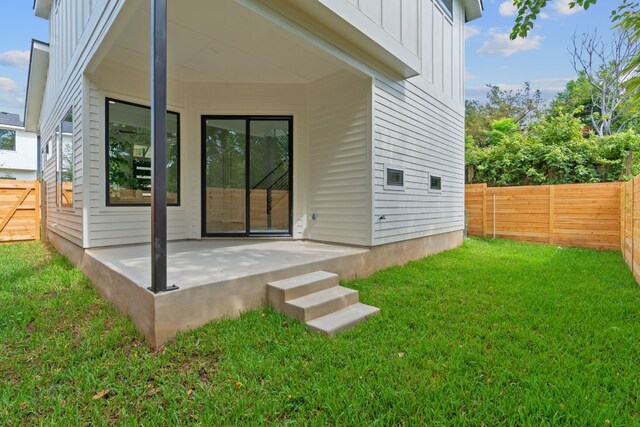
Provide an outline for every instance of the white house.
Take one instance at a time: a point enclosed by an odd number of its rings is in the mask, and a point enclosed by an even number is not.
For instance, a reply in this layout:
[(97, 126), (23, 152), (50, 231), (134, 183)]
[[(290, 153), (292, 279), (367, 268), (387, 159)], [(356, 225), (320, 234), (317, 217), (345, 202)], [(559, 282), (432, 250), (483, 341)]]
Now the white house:
[[(24, 126), (41, 137), (46, 198), (46, 227), (48, 239), (85, 271), (102, 293), (131, 317), (156, 346), (179, 330), (257, 306), (267, 299), (267, 282), (321, 269), (350, 278), (460, 245), (464, 224), (464, 23), (481, 16), (481, 0), (197, 0), (168, 2), (167, 38), (166, 173), (152, 169), (151, 112), (152, 101), (150, 76), (152, 13), (149, 0), (35, 0), (35, 14), (50, 21), (49, 45), (34, 40)], [(166, 176), (168, 258), (154, 238), (152, 263), (149, 246), (153, 221), (164, 220), (150, 210), (152, 171)], [(145, 289), (160, 277), (149, 272), (166, 260), (169, 282), (180, 288), (175, 292), (152, 293)]]
[(0, 179), (25, 180), (33, 180), (36, 178), (37, 162), (38, 158), (37, 153), (37, 137), (35, 133), (31, 132), (26, 132), (19, 115), (4, 112), (0, 112)]

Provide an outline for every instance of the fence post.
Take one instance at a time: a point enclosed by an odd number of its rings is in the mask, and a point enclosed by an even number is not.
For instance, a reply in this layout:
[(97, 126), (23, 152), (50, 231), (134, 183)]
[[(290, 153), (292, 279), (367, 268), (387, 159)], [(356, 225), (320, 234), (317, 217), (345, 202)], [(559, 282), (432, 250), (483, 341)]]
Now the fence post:
[(631, 181), (630, 207), (631, 211), (631, 252), (630, 261), (632, 274), (635, 278), (634, 251), (635, 253), (635, 221), (636, 223), (635, 214), (635, 208), (634, 204), (635, 194), (635, 176)]
[(493, 209), (492, 207), (493, 215), (493, 239), (497, 238), (496, 237), (496, 195), (495, 190), (492, 192), (493, 196)]
[(549, 187), (549, 243), (552, 244), (554, 243), (554, 227), (555, 205), (554, 207), (555, 201), (555, 188), (552, 184)]
[(626, 198), (625, 183), (621, 183), (619, 196), (620, 198), (620, 244), (621, 250), (624, 259), (624, 236), (626, 228), (625, 229), (626, 214), (625, 216), (626, 202)]
[(482, 188), (482, 230), (481, 235), (482, 237), (486, 237), (487, 230), (486, 223), (487, 219), (486, 218), (486, 214), (487, 210), (486, 205), (486, 194), (487, 190), (486, 183)]
[(40, 195), (41, 187), (41, 181), (34, 181), (35, 210), (35, 237), (36, 241), (41, 240), (41, 211), (40, 213), (41, 207)]

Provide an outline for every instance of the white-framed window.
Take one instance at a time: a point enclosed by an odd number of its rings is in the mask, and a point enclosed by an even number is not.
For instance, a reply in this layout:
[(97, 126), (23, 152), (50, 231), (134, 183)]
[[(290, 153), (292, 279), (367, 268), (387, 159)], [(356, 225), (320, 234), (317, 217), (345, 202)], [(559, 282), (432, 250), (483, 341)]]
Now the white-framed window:
[(53, 151), (53, 138), (49, 137), (43, 149), (45, 163), (47, 163), (51, 160)]
[(442, 8), (444, 13), (448, 16), (449, 19), (453, 20), (453, 0), (436, 0), (436, 3)]
[(61, 207), (73, 207), (73, 162), (74, 158), (73, 147), (73, 110), (69, 109), (68, 113), (62, 118), (60, 126), (59, 154), (60, 175), (59, 198)]
[(440, 193), (442, 190), (442, 177), (438, 175), (429, 174), (428, 176), (429, 190), (431, 192)]
[(0, 129), (0, 150), (12, 151), (16, 151), (16, 130)]
[(405, 185), (405, 172), (404, 167), (396, 164), (384, 164), (384, 182), (383, 187), (385, 190), (398, 191), (404, 191)]

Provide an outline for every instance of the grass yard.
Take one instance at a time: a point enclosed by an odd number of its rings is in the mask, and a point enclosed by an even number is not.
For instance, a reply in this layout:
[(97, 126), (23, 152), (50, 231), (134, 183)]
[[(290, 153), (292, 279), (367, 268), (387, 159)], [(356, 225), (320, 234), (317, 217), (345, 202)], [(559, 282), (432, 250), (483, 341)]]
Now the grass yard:
[(360, 291), (361, 301), (380, 307), (383, 313), (353, 329), (330, 339), (307, 332), (304, 326), (266, 308), (249, 312), (237, 319), (213, 322), (189, 333), (183, 333), (159, 352), (151, 350), (129, 320), (118, 315), (68, 261), (40, 243), (0, 245), (0, 425), (161, 424), (331, 424), (335, 425), (392, 424), (638, 425), (640, 421), (640, 290), (618, 253), (509, 242), (471, 239), (461, 248), (345, 284)]

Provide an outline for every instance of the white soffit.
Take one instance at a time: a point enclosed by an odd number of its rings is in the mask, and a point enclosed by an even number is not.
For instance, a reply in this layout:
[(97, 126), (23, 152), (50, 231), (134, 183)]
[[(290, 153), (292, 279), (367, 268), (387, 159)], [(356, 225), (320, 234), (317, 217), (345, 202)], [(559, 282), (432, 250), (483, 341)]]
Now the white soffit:
[(25, 124), (24, 126), (27, 131), (34, 132), (38, 131), (38, 126), (47, 76), (49, 63), (49, 45), (40, 41), (32, 40), (31, 55), (29, 70), (29, 74), (25, 107)]
[(466, 17), (466, 22), (468, 22), (479, 18), (482, 16), (483, 8), (482, 0), (464, 0), (465, 13)]
[[(168, 22), (168, 77), (191, 82), (214, 82), (276, 84), (292, 83), (301, 84), (316, 80), (343, 70), (344, 66), (335, 62), (331, 56), (297, 38), (285, 30), (233, 1), (226, 1), (212, 4), (207, 0), (190, 0), (191, 8), (177, 7), (170, 4)], [(147, 72), (150, 61), (149, 31), (150, 23), (150, 12), (146, 6), (141, 6), (133, 14), (105, 56), (106, 60)]]
[(45, 19), (49, 19), (51, 8), (51, 0), (35, 0), (33, 8), (34, 10), (34, 14), (39, 17)]

